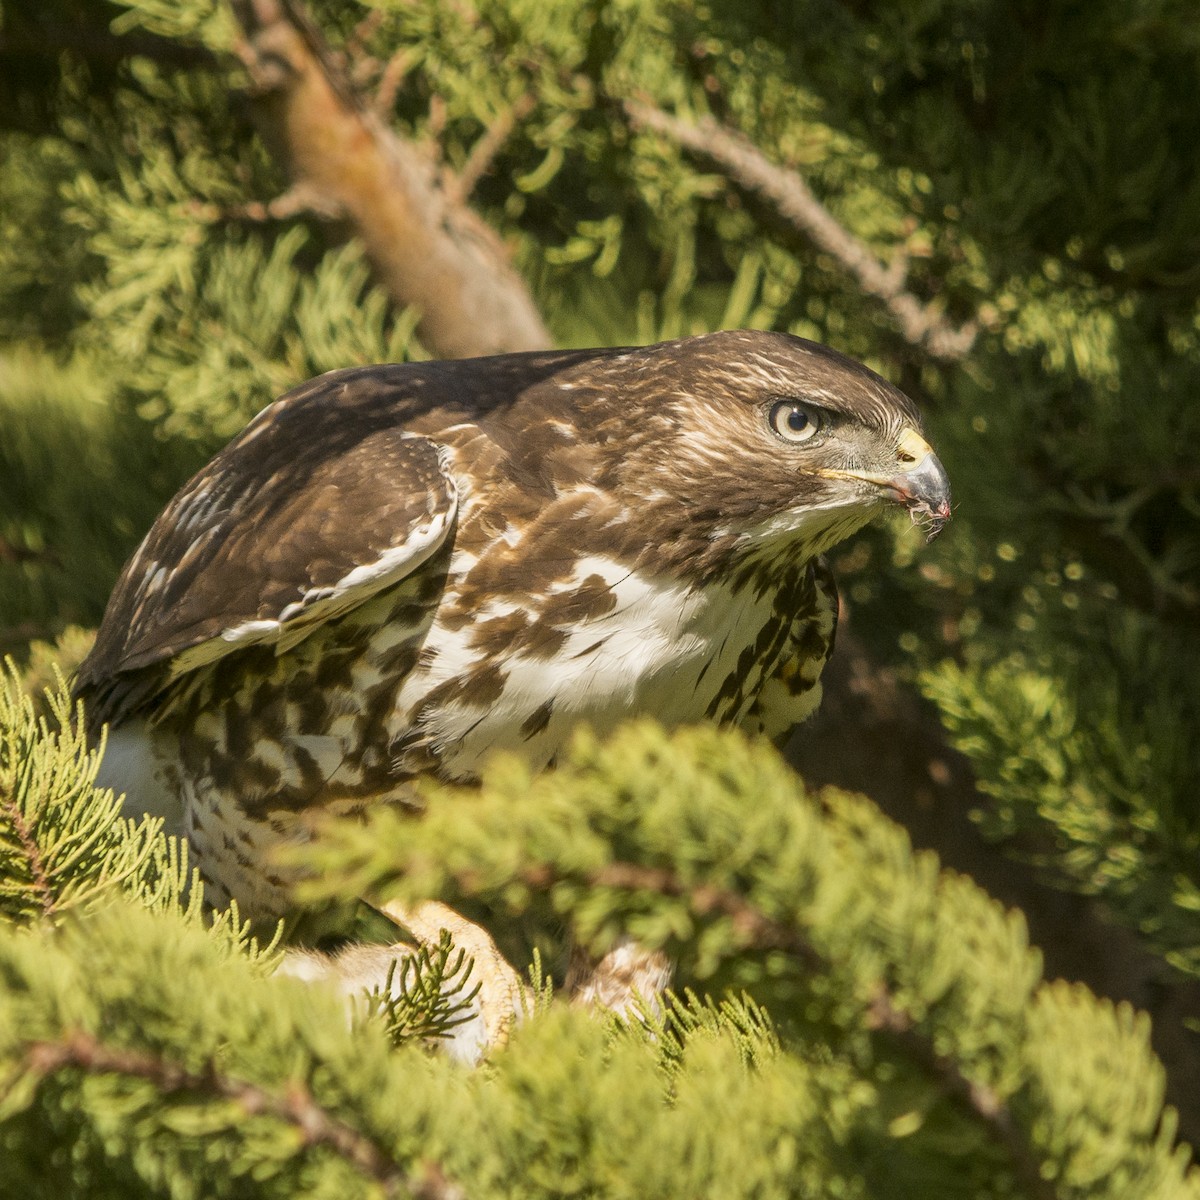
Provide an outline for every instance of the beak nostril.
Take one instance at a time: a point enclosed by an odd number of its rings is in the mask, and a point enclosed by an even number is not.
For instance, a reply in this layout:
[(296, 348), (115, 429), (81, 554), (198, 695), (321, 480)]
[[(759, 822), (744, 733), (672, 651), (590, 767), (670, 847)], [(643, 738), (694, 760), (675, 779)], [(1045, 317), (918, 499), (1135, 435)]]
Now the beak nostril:
[(896, 444), (897, 463), (906, 471), (917, 466), (923, 459), (932, 454), (932, 450), (923, 437), (914, 429), (910, 427), (903, 430)]

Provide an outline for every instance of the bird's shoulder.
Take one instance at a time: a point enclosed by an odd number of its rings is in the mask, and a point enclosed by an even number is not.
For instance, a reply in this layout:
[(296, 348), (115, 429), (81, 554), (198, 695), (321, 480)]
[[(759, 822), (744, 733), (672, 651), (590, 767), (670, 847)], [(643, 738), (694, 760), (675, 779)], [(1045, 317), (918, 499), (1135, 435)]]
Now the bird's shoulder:
[(93, 650), (78, 671), (75, 692), (88, 701), (90, 722), (114, 721), (150, 704), (168, 682), (249, 645), (272, 644), (281, 652), (311, 631), (415, 571), (451, 538), (461, 494), (502, 462), (509, 481), (537, 490), (533, 473), (554, 456), (540, 452), (539, 440), (553, 439), (579, 379), (596, 363), (622, 353), (618, 349), (517, 354), (467, 360), (363, 366), (335, 371), (306, 382), (265, 408), (174, 496), (125, 567), (109, 600)]

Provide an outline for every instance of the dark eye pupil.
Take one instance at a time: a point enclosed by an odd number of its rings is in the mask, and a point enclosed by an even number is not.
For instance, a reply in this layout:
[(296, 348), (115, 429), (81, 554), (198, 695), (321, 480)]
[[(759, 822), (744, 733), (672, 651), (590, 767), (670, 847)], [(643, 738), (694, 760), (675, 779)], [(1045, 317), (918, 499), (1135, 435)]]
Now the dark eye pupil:
[(821, 417), (799, 402), (781, 401), (772, 405), (768, 415), (769, 426), (777, 435), (795, 443), (805, 442), (815, 435), (821, 427)]

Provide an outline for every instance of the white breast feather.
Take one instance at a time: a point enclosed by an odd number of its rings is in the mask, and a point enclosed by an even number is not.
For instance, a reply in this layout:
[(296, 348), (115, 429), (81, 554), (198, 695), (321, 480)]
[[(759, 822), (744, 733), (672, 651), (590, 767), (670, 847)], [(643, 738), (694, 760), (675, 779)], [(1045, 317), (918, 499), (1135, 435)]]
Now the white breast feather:
[[(571, 726), (583, 720), (604, 732), (636, 712), (651, 713), (668, 725), (700, 720), (724, 679), (735, 669), (740, 654), (771, 617), (771, 596), (755, 601), (752, 591), (718, 587), (698, 590), (666, 577), (643, 574), (604, 556), (585, 556), (557, 590), (570, 591), (597, 574), (607, 582), (617, 601), (612, 610), (573, 629), (553, 659), (518, 653), (502, 660), (506, 677), (503, 699), (490, 707), (474, 704), (467, 698), (430, 716), (428, 731), (443, 755), (443, 766), (452, 776), (473, 776), (488, 753), (497, 748), (515, 749), (539, 766), (555, 754)], [(413, 672), (397, 700), (397, 728), (406, 727), (433, 685), (457, 676), (477, 662), (478, 654), (470, 645), (471, 626), (454, 631), (435, 623), (426, 642), (437, 651), (430, 668)], [(551, 698), (554, 708), (546, 728), (528, 739), (520, 731), (521, 722)], [(478, 614), (480, 621), (513, 610), (511, 604)]]

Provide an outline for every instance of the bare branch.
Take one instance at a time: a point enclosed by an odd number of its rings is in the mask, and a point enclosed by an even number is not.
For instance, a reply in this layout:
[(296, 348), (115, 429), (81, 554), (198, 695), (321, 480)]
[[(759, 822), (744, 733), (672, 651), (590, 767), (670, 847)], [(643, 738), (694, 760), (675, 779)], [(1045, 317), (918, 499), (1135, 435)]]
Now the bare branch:
[(419, 311), (418, 336), (439, 357), (459, 357), (546, 348), (552, 341), (526, 286), (511, 266), (501, 241), (483, 220), (440, 186), (438, 169), (420, 150), (385, 127), (357, 98), (345, 73), (335, 63), (315, 26), (292, 0), (236, 0), (235, 10), (246, 36), (237, 50), (253, 84), (255, 105), (263, 134), (285, 166), (294, 185), (341, 214), (360, 239), (379, 279), (396, 304)]
[(235, 1101), (247, 1115), (266, 1114), (285, 1122), (297, 1130), (303, 1145), (328, 1147), (378, 1184), (390, 1195), (400, 1192), (427, 1200), (462, 1200), (462, 1190), (450, 1181), (436, 1164), (426, 1164), (418, 1174), (409, 1174), (372, 1140), (320, 1107), (303, 1083), (293, 1082), (284, 1095), (277, 1095), (257, 1085), (225, 1076), (212, 1069), (199, 1074), (161, 1057), (129, 1049), (106, 1046), (91, 1035), (82, 1031), (66, 1034), (61, 1040), (30, 1043), (19, 1076), (33, 1076), (38, 1083), (64, 1069), (74, 1068), (93, 1074), (115, 1074), (147, 1080), (164, 1094), (186, 1092)]
[(525, 93), (508, 109), (497, 117), (474, 144), (461, 171), (451, 184), (456, 198), (460, 203), (466, 201), (483, 175), (487, 173), (499, 151), (517, 126), (534, 108), (536, 102), (533, 94)]
[(401, 47), (391, 55), (380, 76), (372, 102), (372, 108), (381, 120), (385, 119), (394, 106), (396, 97), (405, 77), (412, 57), (406, 47)]
[(431, 148), (431, 155), (436, 161), (441, 159), (441, 140), (448, 121), (448, 106), (443, 96), (439, 93), (435, 93), (430, 97), (425, 134), (425, 141)]
[(368, 55), (367, 43), (382, 26), (387, 18), (382, 8), (369, 11), (355, 26), (346, 40), (344, 52), (348, 61), (352, 63)]
[(218, 217), (231, 220), (241, 220), (255, 222), (280, 221), (303, 215), (309, 215), (331, 221), (345, 218), (346, 214), (337, 204), (335, 199), (314, 189), (302, 181), (265, 204), (260, 202), (251, 202), (219, 209), (215, 206), (203, 206), (202, 211), (213, 218)]
[(906, 289), (902, 259), (888, 268), (881, 264), (868, 247), (847, 230), (825, 208), (799, 173), (774, 164), (747, 138), (707, 117), (692, 124), (646, 102), (625, 100), (622, 107), (633, 125), (664, 135), (690, 151), (710, 159), (736, 184), (763, 197), (782, 217), (853, 275), (865, 292), (883, 301), (906, 340), (939, 360), (961, 360), (973, 346), (979, 327), (974, 319), (956, 327)]

